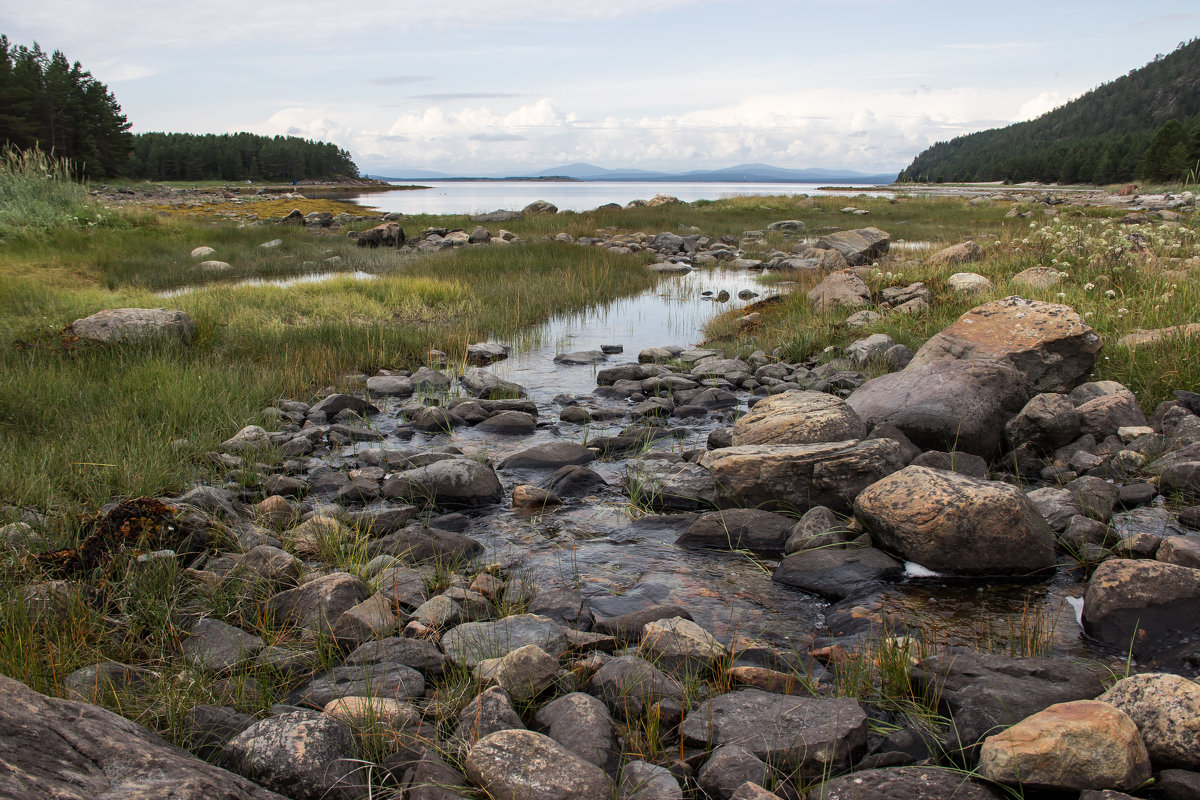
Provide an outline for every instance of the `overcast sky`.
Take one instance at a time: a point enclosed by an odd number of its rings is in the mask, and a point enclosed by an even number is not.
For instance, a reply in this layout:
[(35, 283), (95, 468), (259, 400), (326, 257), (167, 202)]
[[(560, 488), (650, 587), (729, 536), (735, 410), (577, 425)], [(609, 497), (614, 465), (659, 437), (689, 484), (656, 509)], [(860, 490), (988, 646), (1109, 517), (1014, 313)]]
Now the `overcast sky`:
[(406, 168), (465, 174), (520, 174), (574, 162), (678, 171), (759, 162), (790, 168), (822, 167), (893, 173), (935, 141), (1036, 116), (1200, 34), (1200, 7), (1195, 0), (1121, 2), (826, 0), (358, 0), (352, 3), (260, 0), (181, 2), (67, 0), (0, 1), (0, 31), (16, 43), (61, 50), (110, 87), (136, 131), (285, 133), (330, 141), (349, 150), (362, 171), (394, 175)]

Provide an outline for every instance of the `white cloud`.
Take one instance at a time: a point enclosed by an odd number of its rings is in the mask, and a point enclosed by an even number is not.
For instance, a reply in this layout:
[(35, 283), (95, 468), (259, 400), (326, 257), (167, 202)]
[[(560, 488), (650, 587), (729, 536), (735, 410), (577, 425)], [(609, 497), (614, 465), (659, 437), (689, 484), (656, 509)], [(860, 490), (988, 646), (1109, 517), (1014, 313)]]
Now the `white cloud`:
[(1071, 98), (1058, 91), (1044, 91), (1022, 104), (1011, 120), (1015, 122), (1031, 120), (1067, 102)]

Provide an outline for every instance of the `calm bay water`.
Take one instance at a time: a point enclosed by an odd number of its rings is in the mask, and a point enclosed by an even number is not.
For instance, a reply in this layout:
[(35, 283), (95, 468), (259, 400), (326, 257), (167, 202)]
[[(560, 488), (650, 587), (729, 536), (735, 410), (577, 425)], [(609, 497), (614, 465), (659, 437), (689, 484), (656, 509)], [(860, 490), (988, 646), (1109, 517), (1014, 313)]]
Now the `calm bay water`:
[[(408, 214), (479, 214), (500, 209), (519, 210), (538, 200), (546, 200), (564, 211), (588, 211), (608, 203), (623, 205), (635, 199), (648, 200), (658, 194), (667, 194), (686, 202), (705, 199), (712, 200), (735, 196), (758, 195), (832, 194), (816, 183), (777, 183), (609, 182), (456, 181), (420, 183), (428, 189), (369, 193), (351, 197), (352, 201), (388, 212)], [(874, 186), (861, 186), (865, 194), (890, 195)], [(397, 185), (412, 185), (413, 182), (398, 182)]]

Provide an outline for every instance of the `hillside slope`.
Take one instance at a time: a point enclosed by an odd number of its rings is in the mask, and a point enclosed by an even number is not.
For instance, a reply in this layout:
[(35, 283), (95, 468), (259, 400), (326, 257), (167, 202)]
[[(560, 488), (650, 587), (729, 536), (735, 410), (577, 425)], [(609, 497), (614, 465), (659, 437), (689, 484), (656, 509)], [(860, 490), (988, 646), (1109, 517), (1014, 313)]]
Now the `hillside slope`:
[(963, 136), (928, 147), (898, 176), (901, 181), (946, 181), (1027, 180), (1105, 183), (1138, 179), (1175, 180), (1194, 167), (1200, 156), (1200, 39), (1193, 39), (1171, 52), (1033, 120)]

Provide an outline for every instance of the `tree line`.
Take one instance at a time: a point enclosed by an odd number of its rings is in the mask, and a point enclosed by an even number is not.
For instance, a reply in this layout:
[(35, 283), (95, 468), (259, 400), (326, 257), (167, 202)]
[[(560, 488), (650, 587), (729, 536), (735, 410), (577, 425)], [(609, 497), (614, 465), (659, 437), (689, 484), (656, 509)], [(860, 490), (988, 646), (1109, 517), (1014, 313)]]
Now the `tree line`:
[(938, 143), (921, 153), (899, 176), (900, 181), (1022, 181), (1108, 183), (1142, 180), (1165, 182), (1197, 177), (1200, 172), (1200, 38), (1179, 45), (1175, 50), (1036, 119), (1002, 128), (979, 132)]
[(22, 151), (35, 148), (68, 162), (74, 175), (91, 178), (124, 177), (153, 180), (256, 180), (287, 181), (299, 179), (358, 177), (359, 171), (348, 152), (332, 144), (289, 136), (263, 136), (247, 133), (225, 134), (129, 133), (130, 125), (112, 93), (77, 62), (71, 63), (60, 50), (48, 55), (36, 42), (32, 47), (11, 44), (7, 37), (0, 34), (0, 145)]
[(135, 136), (125, 174), (132, 178), (155, 180), (255, 180), (286, 181), (304, 178), (355, 178), (360, 174), (349, 153), (335, 145), (291, 136), (262, 136), (248, 133), (222, 134), (145, 133)]
[(130, 126), (111, 92), (77, 62), (70, 63), (60, 50), (48, 55), (35, 43), (32, 48), (12, 45), (6, 36), (0, 34), (0, 140), (6, 146), (22, 150), (37, 148), (70, 161), (74, 170), (82, 175), (97, 177), (121, 174), (133, 139), (128, 132)]

